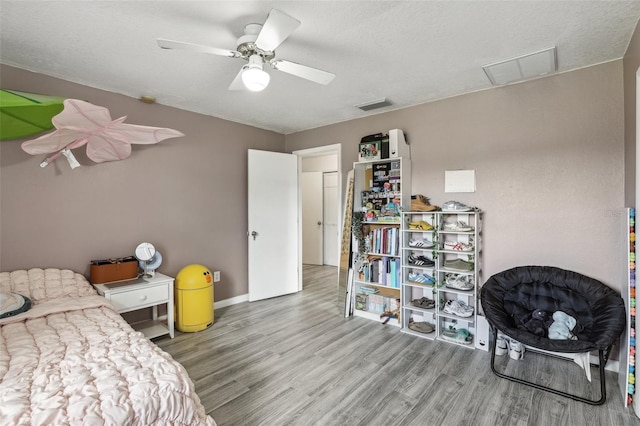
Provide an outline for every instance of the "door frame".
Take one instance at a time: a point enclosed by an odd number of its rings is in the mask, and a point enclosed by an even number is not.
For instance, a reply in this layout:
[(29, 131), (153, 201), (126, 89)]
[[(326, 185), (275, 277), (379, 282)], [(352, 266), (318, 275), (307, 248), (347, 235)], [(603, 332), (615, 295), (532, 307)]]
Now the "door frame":
[[(338, 185), (337, 192), (338, 201), (337, 203), (338, 229), (342, 229), (342, 171), (341, 166), (342, 162), (341, 157), (341, 143), (293, 151), (292, 154), (298, 156), (298, 164), (299, 182), (301, 181), (302, 165), (302, 159), (308, 157), (313, 157), (317, 156), (335, 154), (337, 163), (336, 168)], [(299, 220), (299, 243), (300, 275), (302, 268), (302, 220)], [(300, 218), (302, 217), (301, 189), (299, 184), (298, 190), (300, 191), (298, 199), (299, 199), (298, 213)], [(338, 239), (338, 243), (335, 248), (336, 253), (340, 254), (340, 239)], [(302, 290), (302, 279), (300, 279), (300, 290)]]

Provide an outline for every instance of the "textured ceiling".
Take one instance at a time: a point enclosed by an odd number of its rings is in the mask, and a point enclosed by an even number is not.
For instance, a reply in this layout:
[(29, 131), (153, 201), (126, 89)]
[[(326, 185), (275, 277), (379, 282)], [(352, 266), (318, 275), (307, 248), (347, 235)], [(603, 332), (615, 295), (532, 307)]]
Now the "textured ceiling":
[[(640, 1), (275, 1), (0, 1), (0, 63), (137, 98), (143, 95), (155, 96), (160, 103), (286, 134), (492, 87), (480, 66), (556, 46), (560, 73), (623, 57), (640, 16)], [(264, 92), (236, 92), (226, 90), (245, 61), (198, 53), (157, 48), (156, 38), (165, 38), (234, 49), (246, 23), (263, 23), (271, 8), (280, 9), (303, 23), (277, 50), (275, 56), (336, 73), (336, 78), (326, 87), (271, 69), (271, 83)], [(353, 105), (387, 97), (395, 105), (365, 114)]]

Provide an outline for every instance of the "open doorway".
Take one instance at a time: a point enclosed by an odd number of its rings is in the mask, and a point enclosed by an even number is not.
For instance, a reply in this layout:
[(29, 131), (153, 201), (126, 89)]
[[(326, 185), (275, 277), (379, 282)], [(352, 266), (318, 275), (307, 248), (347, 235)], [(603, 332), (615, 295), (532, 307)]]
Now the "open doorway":
[(302, 263), (308, 265), (322, 265), (337, 266), (339, 261), (341, 217), (340, 205), (341, 195), (341, 174), (339, 169), (341, 150), (340, 143), (292, 152), (299, 157), (300, 207), (300, 213), (301, 239), (300, 243)]

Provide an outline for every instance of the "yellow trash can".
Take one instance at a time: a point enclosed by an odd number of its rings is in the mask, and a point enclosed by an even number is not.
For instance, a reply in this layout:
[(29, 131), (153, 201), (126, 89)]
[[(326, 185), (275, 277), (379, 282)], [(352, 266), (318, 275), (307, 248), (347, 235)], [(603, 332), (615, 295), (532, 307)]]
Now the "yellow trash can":
[(193, 264), (187, 266), (180, 270), (175, 279), (175, 284), (176, 328), (182, 332), (194, 332), (203, 330), (212, 325), (214, 321), (214, 311), (213, 302), (214, 298), (213, 279), (211, 271), (204, 266), (197, 264)]

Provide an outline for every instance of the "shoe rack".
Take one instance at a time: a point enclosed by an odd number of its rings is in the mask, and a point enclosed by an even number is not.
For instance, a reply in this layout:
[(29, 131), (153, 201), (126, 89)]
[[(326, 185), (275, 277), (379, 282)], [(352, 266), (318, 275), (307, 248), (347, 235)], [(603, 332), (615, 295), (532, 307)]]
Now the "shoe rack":
[[(434, 212), (405, 212), (402, 216), (402, 233), (401, 252), (402, 269), (401, 302), (401, 315), (402, 331), (426, 339), (433, 340), (438, 336), (437, 329), (437, 286), (438, 282), (437, 265), (438, 251), (437, 231), (439, 224), (439, 215)], [(420, 256), (433, 260), (433, 265), (418, 265), (411, 260)], [(422, 328), (417, 324), (426, 323), (431, 325), (434, 331), (429, 333), (418, 331)], [(422, 282), (426, 276), (433, 278), (433, 283)], [(433, 301), (432, 306), (428, 308), (424, 302), (429, 300)]]
[[(475, 349), (475, 337), (477, 325), (477, 311), (479, 304), (480, 263), (481, 245), (481, 212), (476, 209), (468, 211), (403, 212), (402, 217), (401, 259), (402, 263), (401, 304), (401, 326), (403, 332), (431, 340), (437, 339)], [(434, 261), (432, 266), (417, 265), (415, 261), (420, 255)], [(420, 332), (426, 328), (414, 325), (425, 322), (433, 325), (434, 331), (430, 333)], [(461, 309), (455, 309), (455, 304), (473, 308), (473, 313), (466, 317)], [(421, 283), (423, 273), (434, 278), (433, 284)], [(472, 341), (451, 337), (465, 334), (463, 330), (473, 337)], [(423, 308), (430, 299), (434, 301), (434, 307), (429, 309)], [(450, 306), (453, 310), (447, 307), (448, 300)]]

